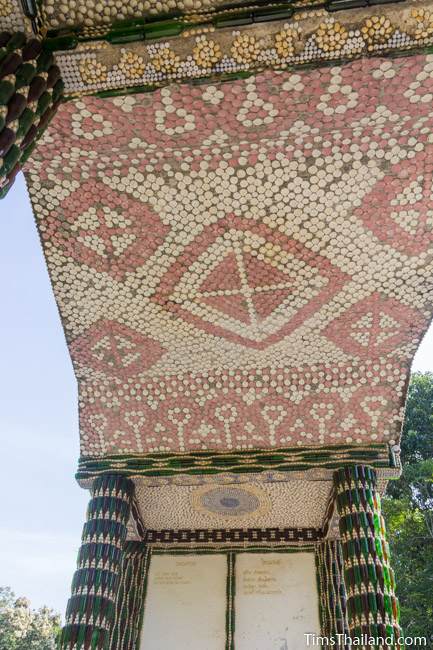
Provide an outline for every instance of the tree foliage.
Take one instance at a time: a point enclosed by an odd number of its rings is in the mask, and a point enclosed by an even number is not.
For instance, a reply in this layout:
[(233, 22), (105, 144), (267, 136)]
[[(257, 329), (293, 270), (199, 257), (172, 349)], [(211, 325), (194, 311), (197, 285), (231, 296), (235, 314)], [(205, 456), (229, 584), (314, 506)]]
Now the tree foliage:
[(391, 483), (388, 488), (387, 495), (383, 502), (392, 556), (392, 562), (396, 573), (397, 589), (401, 607), (401, 622), (405, 634), (411, 636), (425, 636), (429, 641), (428, 647), (433, 650), (433, 373), (414, 373), (409, 386), (401, 448), (403, 471), (400, 479)]
[(425, 373), (413, 373), (408, 392), (405, 419), (403, 427), (402, 446), (401, 444), (403, 462), (410, 464), (415, 463), (419, 461), (433, 458), (433, 372)]
[(55, 650), (57, 636), (60, 626), (60, 617), (47, 607), (43, 607), (38, 610), (32, 610), (29, 601), (25, 598), (16, 598), (12, 591), (6, 587), (0, 587), (0, 650)]

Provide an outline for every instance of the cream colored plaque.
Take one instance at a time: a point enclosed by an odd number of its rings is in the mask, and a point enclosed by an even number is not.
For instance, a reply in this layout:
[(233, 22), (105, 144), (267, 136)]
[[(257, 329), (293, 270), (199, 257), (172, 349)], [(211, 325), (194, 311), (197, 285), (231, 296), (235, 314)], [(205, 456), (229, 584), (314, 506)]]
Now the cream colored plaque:
[(251, 554), (246, 553), (237, 555), (235, 568), (236, 582), (235, 611), (235, 650), (302, 650), (308, 647), (304, 636), (307, 632), (320, 634), (320, 630), (314, 554), (302, 552), (289, 554), (275, 553)]
[(225, 555), (154, 555), (151, 560), (149, 573), (140, 650), (225, 650), (227, 560)]

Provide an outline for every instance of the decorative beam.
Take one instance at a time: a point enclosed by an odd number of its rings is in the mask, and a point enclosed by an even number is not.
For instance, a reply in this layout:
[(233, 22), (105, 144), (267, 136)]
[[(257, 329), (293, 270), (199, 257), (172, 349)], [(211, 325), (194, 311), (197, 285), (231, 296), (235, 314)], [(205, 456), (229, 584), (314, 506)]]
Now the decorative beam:
[(84, 456), (80, 458), (76, 478), (80, 483), (105, 474), (120, 473), (131, 478), (144, 477), (166, 477), (184, 475), (194, 476), (203, 475), (214, 475), (231, 473), (243, 475), (265, 472), (304, 472), (311, 469), (334, 470), (344, 465), (367, 463), (382, 470), (387, 478), (397, 477), (400, 473), (399, 459), (395, 455), (393, 449), (384, 443), (372, 443), (368, 445), (313, 445), (302, 447), (273, 448), (223, 452), (207, 451), (192, 451), (188, 453), (167, 452), (142, 454), (108, 455), (101, 457)]
[(183, 82), (212, 83), (246, 77), (267, 69), (285, 70), (308, 66), (335, 65), (364, 57), (405, 55), (427, 50), (433, 46), (433, 0), (409, 0), (403, 3), (390, 3), (359, 8), (356, 2), (340, 2), (303, 6), (287, 3), (270, 7), (259, 6), (213, 12), (202, 16), (183, 16), (168, 20), (140, 23), (132, 21), (110, 28), (102, 26), (102, 34), (97, 31), (71, 32), (48, 40), (47, 44), (55, 53), (65, 81), (67, 95), (74, 96), (99, 93), (103, 96), (151, 91), (166, 84)]

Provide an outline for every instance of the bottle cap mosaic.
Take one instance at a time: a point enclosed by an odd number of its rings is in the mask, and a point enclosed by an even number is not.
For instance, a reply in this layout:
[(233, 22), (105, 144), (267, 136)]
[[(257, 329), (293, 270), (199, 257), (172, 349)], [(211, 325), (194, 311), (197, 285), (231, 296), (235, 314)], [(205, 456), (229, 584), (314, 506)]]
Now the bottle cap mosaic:
[(173, 85), (150, 94), (110, 98), (83, 97), (63, 105), (28, 167), (27, 181), (79, 384), (82, 455), (86, 457), (271, 449), (331, 445), (398, 445), (410, 361), (431, 317), (433, 229), (432, 196), (432, 54), (396, 59), (372, 58), (332, 67), (291, 72), (265, 72), (246, 80), (201, 86)]

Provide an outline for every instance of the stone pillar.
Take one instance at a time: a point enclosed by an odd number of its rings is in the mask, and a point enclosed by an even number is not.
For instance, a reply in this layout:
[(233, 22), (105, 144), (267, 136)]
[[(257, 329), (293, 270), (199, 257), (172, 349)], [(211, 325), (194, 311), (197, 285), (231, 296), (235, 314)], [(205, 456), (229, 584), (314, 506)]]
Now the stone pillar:
[(134, 486), (131, 480), (118, 475), (98, 477), (94, 482), (91, 500), (88, 507), (87, 520), (83, 528), (82, 543), (79, 553), (77, 567), (72, 584), (72, 595), (67, 606), (65, 626), (61, 633), (59, 646), (61, 650), (108, 650), (111, 631), (113, 626), (122, 560), (127, 531), (127, 526)]
[[(377, 479), (375, 470), (366, 466), (347, 466), (336, 471), (334, 477), (336, 492), (337, 509), (340, 516), (340, 530), (344, 561), (344, 571), (347, 596), (347, 607), (349, 631), (352, 638), (361, 639), (363, 634), (369, 637), (390, 637), (394, 640), (387, 647), (396, 648), (396, 640), (401, 634), (398, 603), (395, 593), (395, 585), (394, 574), (390, 566), (389, 547), (386, 540), (385, 525), (381, 512), (380, 499), (377, 489)], [(372, 648), (370, 645), (357, 646)]]
[(6, 195), (16, 176), (35, 147), (37, 139), (42, 135), (62, 99), (64, 88), (59, 69), (54, 63), (53, 54), (44, 51), (42, 40), (35, 38), (27, 38), (24, 33), (0, 32), (0, 198)]
[(347, 601), (344, 577), (344, 565), (341, 544), (340, 540), (326, 540), (316, 546), (316, 561), (319, 586), (319, 591), (321, 622), (321, 633), (327, 637), (333, 637), (336, 641), (334, 648), (338, 650), (342, 650), (347, 647), (338, 635), (349, 635), (349, 630), (347, 620)]

